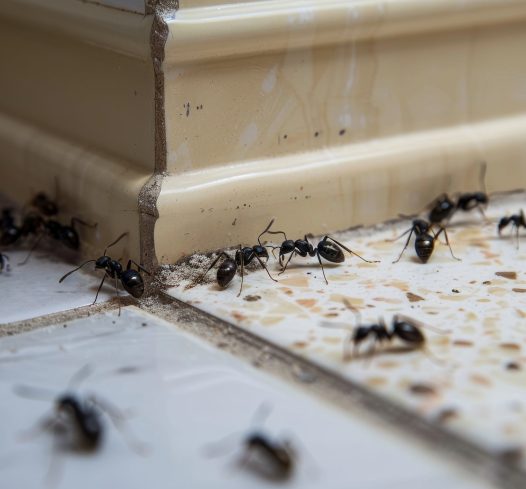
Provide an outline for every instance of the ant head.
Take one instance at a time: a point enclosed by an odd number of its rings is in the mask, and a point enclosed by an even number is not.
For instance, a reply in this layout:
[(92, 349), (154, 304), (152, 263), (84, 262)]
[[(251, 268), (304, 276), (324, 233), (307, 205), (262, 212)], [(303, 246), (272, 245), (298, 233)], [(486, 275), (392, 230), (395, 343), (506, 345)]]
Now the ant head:
[(47, 216), (52, 216), (58, 214), (58, 207), (45, 193), (41, 192), (34, 197), (32, 204), (39, 209), (41, 213)]
[(266, 248), (267, 247), (257, 245), (255, 246), (254, 246), (253, 250), (256, 255), (257, 256), (261, 258), (269, 258), (268, 251)]
[(478, 203), (487, 205), (489, 201), (487, 194), (483, 192), (476, 192), (475, 194), (475, 198)]
[(111, 257), (105, 255), (105, 256), (100, 257), (96, 260), (95, 264), (95, 268), (98, 269), (103, 269), (107, 268), (112, 260)]
[(427, 233), (429, 230), (430, 226), (428, 222), (422, 219), (414, 219), (412, 223), (414, 229), (417, 235)]
[(79, 410), (80, 404), (78, 399), (73, 394), (69, 393), (65, 393), (57, 398), (56, 405), (58, 410), (73, 414), (75, 412)]

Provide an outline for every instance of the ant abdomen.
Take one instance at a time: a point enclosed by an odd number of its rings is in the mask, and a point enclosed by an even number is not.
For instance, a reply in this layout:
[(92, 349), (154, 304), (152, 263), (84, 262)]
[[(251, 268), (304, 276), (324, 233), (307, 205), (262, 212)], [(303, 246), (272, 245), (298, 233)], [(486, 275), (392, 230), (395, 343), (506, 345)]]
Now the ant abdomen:
[(237, 264), (233, 259), (229, 258), (224, 260), (220, 266), (217, 271), (217, 282), (220, 287), (226, 287), (232, 280), (237, 270)]
[(129, 269), (122, 272), (121, 277), (121, 282), (125, 290), (131, 295), (136, 298), (140, 298), (144, 292), (144, 282), (141, 276), (137, 271), (132, 269)]
[(424, 263), (426, 263), (432, 254), (434, 249), (434, 239), (431, 235), (427, 234), (419, 235), (415, 238), (415, 250), (420, 260)]
[(394, 323), (393, 334), (402, 340), (413, 345), (417, 345), (425, 343), (425, 338), (422, 332), (414, 325), (406, 321), (398, 320), (395, 316), (393, 323)]
[(335, 263), (340, 263), (344, 262), (345, 258), (344, 254), (341, 248), (329, 241), (323, 241), (318, 244), (318, 251), (321, 256), (328, 261)]

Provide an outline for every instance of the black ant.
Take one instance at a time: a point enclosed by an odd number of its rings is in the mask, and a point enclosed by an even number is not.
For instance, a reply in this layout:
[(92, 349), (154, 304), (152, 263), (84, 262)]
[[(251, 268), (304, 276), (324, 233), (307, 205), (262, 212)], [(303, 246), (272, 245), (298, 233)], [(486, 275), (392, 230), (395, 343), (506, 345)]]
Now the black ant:
[[(440, 224), (451, 219), (454, 214), (459, 210), (467, 212), (477, 208), (484, 218), (485, 216), (483, 209), (489, 202), (489, 198), (486, 192), (477, 191), (479, 192), (464, 193), (459, 195), (456, 202), (450, 199), (447, 194), (443, 194), (435, 201), (431, 210), (428, 215), (428, 219), (431, 224)], [(485, 176), (487, 167), (486, 163), (482, 163), (480, 177), (481, 187), (485, 188)]]
[[(144, 292), (144, 282), (142, 277), (138, 271), (142, 271), (150, 275), (148, 271), (134, 261), (130, 259), (125, 270), (120, 262), (106, 255), (107, 250), (119, 242), (124, 237), (128, 235), (128, 231), (119, 236), (116, 240), (107, 246), (102, 256), (97, 259), (92, 259), (85, 262), (76, 268), (65, 274), (59, 281), (61, 284), (67, 277), (80, 269), (88, 263), (95, 262), (95, 269), (103, 269), (105, 273), (99, 286), (94, 300), (92, 304), (96, 303), (100, 291), (107, 277), (114, 279), (117, 296), (119, 299), (118, 288), (119, 279), (124, 289), (131, 295), (136, 298), (140, 298)], [(132, 264), (136, 266), (138, 270), (131, 269)], [(120, 314), (120, 301), (119, 303), (119, 316)]]
[(498, 233), (501, 237), (501, 232), (507, 225), (511, 224), (512, 228), (512, 233), (514, 228), (516, 231), (517, 249), (519, 245), (519, 229), (522, 225), (522, 227), (526, 228), (526, 220), (522, 209), (518, 214), (514, 214), (510, 216), (506, 216), (501, 218), (498, 224)]
[[(425, 347), (426, 339), (421, 329), (423, 324), (403, 315), (394, 315), (389, 330), (383, 318), (379, 319), (378, 323), (367, 325), (360, 324), (360, 315), (358, 310), (354, 308), (350, 302), (344, 299), (344, 303), (346, 307), (354, 312), (357, 318), (357, 326), (352, 329), (344, 342), (343, 358), (345, 362), (351, 358), (350, 345), (354, 344), (352, 356), (354, 357), (358, 355), (358, 349), (361, 343), (371, 337), (373, 342), (370, 352), (372, 355), (376, 343), (390, 342), (397, 338), (405, 343), (411, 348), (416, 349)], [(349, 329), (347, 325), (342, 325), (325, 322), (321, 326)], [(434, 328), (439, 333), (444, 334), (447, 332)]]
[[(77, 386), (90, 375), (92, 370), (89, 365), (85, 365), (72, 376), (65, 391), (59, 395), (46, 389), (21, 385), (15, 386), (14, 391), (19, 396), (35, 400), (54, 401), (55, 406), (54, 413), (46, 417), (34, 428), (25, 434), (24, 438), (29, 438), (44, 431), (51, 431), (56, 438), (56, 441), (62, 443), (61, 447), (71, 451), (90, 453), (96, 452), (100, 447), (104, 437), (104, 430), (103, 413), (107, 415), (113, 424), (125, 438), (125, 440), (132, 450), (139, 454), (145, 454), (147, 449), (145, 445), (131, 438), (130, 434), (124, 430), (125, 415), (113, 405), (102, 399), (91, 395), (84, 398), (73, 392), (73, 388)], [(48, 478), (51, 474), (52, 465), (48, 473)]]
[[(289, 441), (272, 439), (261, 430), (257, 429), (250, 432), (243, 440), (244, 453), (239, 463), (242, 468), (246, 466), (259, 475), (267, 479), (277, 481), (283, 481), (289, 479), (295, 469), (296, 455), (294, 448)], [(254, 419), (258, 418), (261, 424), (261, 418), (266, 418), (270, 412), (270, 408), (266, 404), (262, 404), (258, 409), (253, 417)], [(219, 442), (219, 444), (208, 445), (207, 449), (208, 455), (215, 456), (221, 453), (223, 442)]]
[(434, 245), (440, 234), (443, 232), (445, 236), (447, 244), (453, 258), (459, 260), (453, 253), (445, 227), (440, 227), (440, 230), (436, 234), (432, 231), (431, 226), (426, 220), (416, 219), (412, 221), (412, 227), (406, 231), (395, 239), (387, 241), (396, 241), (408, 233), (410, 234), (398, 258), (392, 263), (397, 263), (401, 258), (409, 243), (413, 233), (415, 233), (415, 250), (417, 255), (422, 262), (426, 263), (434, 251)]
[[(315, 248), (309, 241), (306, 235), (303, 239), (293, 240), (289, 240), (284, 231), (268, 231), (275, 220), (273, 219), (269, 224), (265, 232), (269, 234), (282, 234), (285, 239), (280, 246), (273, 247), (273, 250), (279, 247), (279, 262), (282, 269), (279, 274), (284, 273), (287, 268), (290, 261), (294, 255), (298, 255), (302, 257), (312, 257), (316, 256), (320, 264), (325, 281), (328, 284), (321, 258), (333, 263), (341, 263), (345, 261), (345, 256), (341, 248), (353, 255), (368, 263), (378, 263), (378, 261), (371, 261), (364, 258), (351, 250), (344, 245), (328, 235), (324, 236)], [(290, 256), (284, 266), (283, 264), (283, 257), (290, 252)]]
[(24, 217), (20, 230), (20, 235), (25, 237), (33, 234), (38, 236), (27, 256), (21, 264), (25, 264), (44, 236), (48, 236), (53, 239), (60, 242), (68, 248), (77, 251), (80, 247), (80, 241), (78, 233), (75, 226), (78, 224), (89, 227), (95, 227), (97, 224), (89, 224), (77, 218), (73, 217), (70, 222), (70, 225), (64, 225), (57, 221), (52, 219), (45, 219), (37, 213), (30, 213)]
[(208, 268), (199, 281), (200, 283), (211, 269), (212, 269), (221, 257), (225, 258), (218, 268), (216, 277), (218, 285), (224, 288), (231, 282), (236, 273), (239, 265), (241, 272), (241, 282), (239, 292), (237, 296), (239, 297), (242, 291), (244, 272), (244, 268), (256, 258), (262, 268), (264, 268), (271, 280), (276, 281), (271, 275), (262, 259), (268, 261), (269, 257), (266, 247), (262, 245), (260, 240), (261, 236), (267, 232), (272, 222), (258, 237), (259, 244), (252, 247), (239, 247), (235, 254), (234, 258), (230, 257), (225, 251), (220, 252)]
[(52, 200), (42, 191), (35, 196), (31, 202), (31, 205), (37, 209), (43, 216), (50, 217), (54, 216), (58, 214), (58, 205)]

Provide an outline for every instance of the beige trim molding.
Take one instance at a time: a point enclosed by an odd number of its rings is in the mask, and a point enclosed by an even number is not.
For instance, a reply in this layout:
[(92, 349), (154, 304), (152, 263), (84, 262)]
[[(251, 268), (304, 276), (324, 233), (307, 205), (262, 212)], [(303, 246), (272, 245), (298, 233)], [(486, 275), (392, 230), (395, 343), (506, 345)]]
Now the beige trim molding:
[(402, 213), (409, 214), (421, 211), (440, 192), (479, 191), (480, 161), (488, 162), (487, 181), (488, 191), (526, 187), (526, 146), (523, 141), (526, 130), (526, 116), (521, 116), (466, 126), (461, 126), (303, 153), (276, 158), (170, 176), (164, 179), (158, 202), (159, 217), (155, 230), (156, 253), (160, 263), (170, 263), (198, 250), (206, 251), (227, 246), (252, 243), (271, 218), (275, 216), (279, 228), (286, 230), (287, 234), (298, 237), (308, 232), (319, 234), (341, 230), (361, 224), (374, 224)]
[(89, 44), (135, 58), (146, 60), (150, 60), (149, 40), (152, 18), (136, 12), (104, 7), (99, 4), (80, 1), (64, 0), (0, 0), (0, 18), (57, 34), (68, 36), (77, 41)]
[(91, 257), (98, 256), (112, 239), (127, 231), (131, 235), (125, 244), (128, 257), (139, 258), (139, 219), (137, 204), (139, 192), (150, 176), (150, 172), (141, 172), (127, 162), (79, 145), (4, 114), (0, 113), (0, 153), (4, 161), (8, 161), (10, 165), (0, 164), (0, 180), (2, 184), (2, 192), (14, 201), (23, 204), (29, 202), (36, 192), (43, 190), (54, 197), (58, 184), (58, 203), (61, 209), (61, 221), (76, 217), (98, 224), (95, 230), (78, 226), (83, 255)]
[(319, 47), (347, 42), (386, 38), (401, 35), (405, 36), (438, 31), (478, 27), (526, 19), (526, 3), (522, 0), (421, 0), (357, 0), (268, 0), (260, 2), (252, 2), (181, 9), (168, 23), (170, 30), (166, 51), (166, 64), (196, 63), (212, 59), (255, 55), (259, 56), (277, 51)]

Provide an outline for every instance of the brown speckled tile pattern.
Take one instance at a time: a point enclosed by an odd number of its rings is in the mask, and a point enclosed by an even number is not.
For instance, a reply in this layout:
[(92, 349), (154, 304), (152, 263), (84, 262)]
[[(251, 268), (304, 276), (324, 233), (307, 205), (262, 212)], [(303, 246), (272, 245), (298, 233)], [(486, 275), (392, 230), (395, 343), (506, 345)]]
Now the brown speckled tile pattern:
[[(496, 199), (486, 212), (489, 220), (485, 222), (477, 212), (456, 215), (448, 230), (454, 253), (463, 261), (453, 261), (446, 245), (437, 243), (434, 254), (426, 265), (416, 259), (413, 240), (399, 263), (393, 264), (405, 241), (387, 242), (409, 227), (408, 221), (338, 234), (336, 238), (365, 258), (382, 260), (377, 264), (368, 264), (347, 255), (344, 265), (324, 267), (330, 284), (325, 284), (316, 258), (295, 257), (286, 272), (278, 277), (278, 266), (271, 257), (269, 268), (280, 283), (272, 283), (262, 269), (246, 274), (242, 296), (238, 298), (239, 277), (235, 278), (227, 289), (221, 291), (215, 282), (187, 288), (188, 281), (169, 290), (171, 295), (248, 330), (368, 387), (428, 419), (442, 423), (444, 427), (470, 439), (492, 453), (512, 455), (519, 458), (526, 447), (526, 345), (526, 275), (523, 264), (526, 257), (526, 232), (519, 250), (507, 231), (500, 239), (495, 230), (498, 218), (526, 207), (526, 194), (516, 194)], [(367, 355), (368, 346), (362, 345), (363, 353), (343, 361), (343, 341), (349, 333), (343, 329), (324, 327), (329, 323), (354, 327), (357, 318), (343, 303), (344, 297), (360, 310), (362, 323), (369, 324), (382, 317), (389, 323), (394, 314), (404, 314), (428, 326), (424, 331), (427, 341), (426, 349), (408, 351), (399, 341), (376, 348), (374, 355)], [(432, 327), (448, 330), (447, 334), (439, 334)], [(520, 461), (526, 469), (526, 456)], [(279, 218), (274, 228), (279, 230)]]

